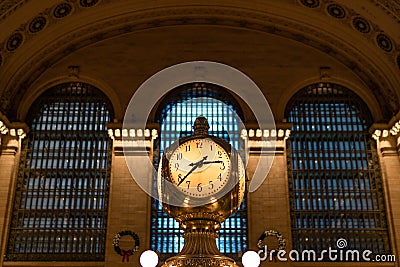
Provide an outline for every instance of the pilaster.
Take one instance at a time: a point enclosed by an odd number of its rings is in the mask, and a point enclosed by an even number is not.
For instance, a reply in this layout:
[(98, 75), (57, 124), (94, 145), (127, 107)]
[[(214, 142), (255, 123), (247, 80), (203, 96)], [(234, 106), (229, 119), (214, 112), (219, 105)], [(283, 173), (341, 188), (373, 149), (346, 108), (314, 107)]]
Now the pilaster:
[(2, 265), (7, 242), (8, 226), (10, 220), (14, 187), (14, 182), (18, 169), (18, 165), (22, 140), (26, 135), (28, 128), (24, 123), (10, 123), (6, 117), (0, 113), (0, 244), (3, 244), (0, 248), (0, 265)]
[[(399, 244), (400, 246), (400, 175), (399, 177), (400, 169), (400, 125), (398, 120), (394, 122), (393, 122), (388, 125), (380, 124), (376, 124), (372, 126), (373, 137), (376, 141), (376, 147), (378, 152), (382, 173), (384, 185), (388, 215), (388, 221), (390, 228), (392, 253), (397, 257), (400, 253)], [(400, 262), (396, 261), (396, 266), (400, 266)]]
[[(259, 248), (257, 246), (258, 240), (265, 231), (270, 230), (279, 232), (286, 240), (286, 249), (290, 249), (291, 245), (290, 216), (290, 209), (287, 172), (286, 143), (287, 138), (289, 138), (291, 125), (286, 124), (277, 125), (277, 129), (249, 129), (246, 134), (241, 135), (245, 136), (249, 152), (249, 156), (247, 168), (247, 175), (250, 180), (255, 178), (253, 176), (258, 164), (271, 164), (270, 170), (265, 179), (260, 185), (258, 189), (248, 195), (249, 223), (249, 249), (258, 252)], [(268, 246), (268, 249), (278, 249), (278, 241), (275, 237), (269, 236), (264, 239), (264, 243)], [(273, 262), (274, 266), (289, 266), (289, 262)], [(268, 260), (261, 262), (261, 266), (267, 266), (272, 263)]]
[[(126, 256), (124, 263), (122, 256), (117, 254), (114, 250), (113, 243), (113, 239), (116, 234), (126, 230), (130, 230), (138, 235), (140, 242), (139, 250), (129, 257), (130, 264), (134, 266), (140, 266), (139, 259), (140, 254), (144, 251), (150, 249), (150, 227), (151, 199), (143, 190), (137, 182), (140, 180), (140, 184), (147, 182), (151, 184), (153, 171), (142, 162), (148, 161), (152, 161), (153, 155), (153, 144), (154, 140), (157, 136), (157, 130), (141, 129), (122, 129), (120, 125), (109, 125), (108, 133), (113, 141), (112, 172), (111, 177), (107, 238), (106, 251), (106, 259), (105, 266), (126, 266)], [(120, 240), (120, 248), (126, 250), (133, 248), (135, 244), (131, 237), (125, 237)], [(135, 168), (132, 174), (130, 168)]]

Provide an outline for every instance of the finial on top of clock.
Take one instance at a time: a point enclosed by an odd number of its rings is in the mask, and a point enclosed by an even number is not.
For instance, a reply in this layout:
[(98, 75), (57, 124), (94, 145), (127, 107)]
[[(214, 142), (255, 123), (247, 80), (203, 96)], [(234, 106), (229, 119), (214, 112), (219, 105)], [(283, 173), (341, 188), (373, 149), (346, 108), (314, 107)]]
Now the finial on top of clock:
[(204, 134), (208, 135), (208, 130), (210, 127), (207, 120), (204, 116), (198, 116), (195, 121), (193, 126), (194, 132), (195, 135), (200, 134), (198, 135)]

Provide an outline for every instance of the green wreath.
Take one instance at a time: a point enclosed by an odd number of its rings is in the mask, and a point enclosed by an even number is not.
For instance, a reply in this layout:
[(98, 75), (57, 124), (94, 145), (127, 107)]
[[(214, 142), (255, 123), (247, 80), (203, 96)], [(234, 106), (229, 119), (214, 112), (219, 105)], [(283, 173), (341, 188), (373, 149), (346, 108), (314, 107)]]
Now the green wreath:
[(257, 247), (260, 249), (262, 249), (265, 247), (264, 240), (267, 236), (273, 236), (277, 238), (278, 242), (278, 248), (275, 250), (285, 250), (286, 246), (286, 241), (282, 234), (280, 232), (273, 230), (266, 230), (259, 238), (257, 243)]
[[(116, 253), (122, 256), (122, 262), (126, 262), (125, 261), (129, 262), (129, 257), (139, 250), (139, 247), (140, 243), (139, 238), (137, 234), (131, 231), (127, 230), (118, 233), (114, 236), (113, 241), (114, 251), (115, 249)], [(134, 241), (134, 245), (131, 249), (125, 250), (120, 248), (119, 243), (120, 242), (120, 238), (128, 235), (132, 237)]]

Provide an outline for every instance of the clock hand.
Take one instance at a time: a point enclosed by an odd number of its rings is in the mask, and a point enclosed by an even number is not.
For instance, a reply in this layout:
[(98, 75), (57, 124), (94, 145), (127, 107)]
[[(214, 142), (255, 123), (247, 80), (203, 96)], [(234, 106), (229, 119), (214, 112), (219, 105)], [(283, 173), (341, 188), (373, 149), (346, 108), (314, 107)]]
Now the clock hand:
[(223, 161), (219, 160), (215, 161), (206, 161), (201, 164), (204, 164), (218, 163), (223, 163)]
[(191, 170), (183, 177), (177, 185), (178, 187), (181, 183), (182, 184), (183, 181), (196, 169), (206, 160), (208, 156), (203, 157), (200, 161), (199, 161), (195, 163), (190, 163), (189, 166), (193, 166)]
[(192, 166), (201, 165), (201, 163), (203, 163), (208, 157), (209, 156), (204, 156), (203, 159), (200, 160), (200, 161), (193, 163), (188, 164), (188, 166)]

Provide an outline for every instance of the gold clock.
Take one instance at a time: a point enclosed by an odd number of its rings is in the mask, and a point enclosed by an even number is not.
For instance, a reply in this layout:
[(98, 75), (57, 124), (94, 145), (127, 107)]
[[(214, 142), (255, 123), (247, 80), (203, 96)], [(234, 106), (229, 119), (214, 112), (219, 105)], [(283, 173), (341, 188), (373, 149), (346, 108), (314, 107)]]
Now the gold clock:
[(213, 196), (222, 190), (226, 186), (230, 176), (231, 168), (231, 161), (230, 156), (226, 150), (221, 145), (209, 138), (195, 138), (182, 143), (173, 151), (170, 157), (168, 167), (169, 175), (171, 182), (177, 186), (182, 192), (191, 197), (198, 198)]
[(239, 153), (223, 139), (208, 134), (209, 125), (205, 117), (198, 117), (193, 126), (194, 134), (190, 136), (181, 138), (165, 150), (159, 166), (158, 181), (160, 200), (163, 204), (163, 209), (180, 223), (180, 227), (184, 232), (183, 236), (185, 241), (184, 246), (179, 254), (168, 259), (162, 267), (195, 267), (199, 266), (210, 267), (218, 267), (222, 266), (237, 267), (235, 261), (228, 257), (221, 255), (216, 244), (217, 232), (222, 222), (238, 209), (245, 193), (245, 169)]

